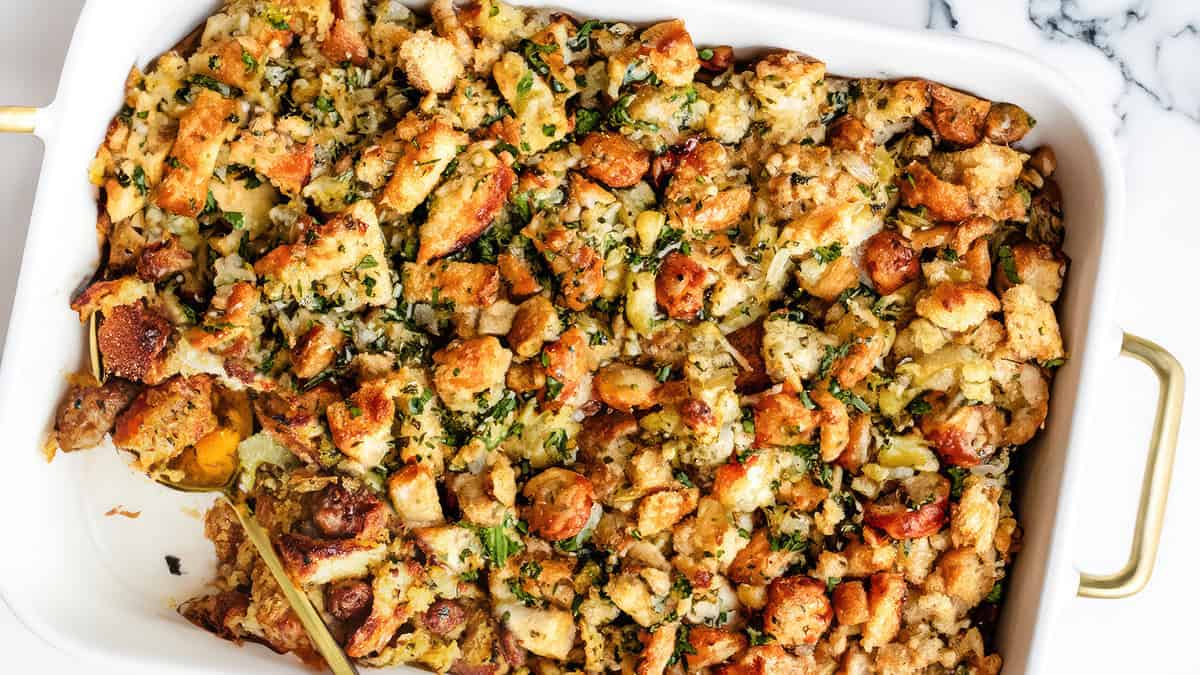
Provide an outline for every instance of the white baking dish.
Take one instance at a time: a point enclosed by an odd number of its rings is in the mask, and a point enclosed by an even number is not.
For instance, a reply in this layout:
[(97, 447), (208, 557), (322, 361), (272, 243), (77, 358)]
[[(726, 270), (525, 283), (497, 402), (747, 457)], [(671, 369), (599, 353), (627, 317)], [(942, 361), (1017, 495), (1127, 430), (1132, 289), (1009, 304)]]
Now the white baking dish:
[[(85, 364), (85, 334), (67, 303), (74, 290), (91, 275), (97, 261), (94, 192), (86, 180), (87, 165), (122, 97), (122, 83), (131, 64), (143, 65), (197, 25), (218, 4), (212, 1), (126, 0), (120, 3), (92, 1), (84, 8), (66, 62), (56, 103), (39, 111), (0, 109), (0, 129), (34, 125), (46, 144), (45, 159), (26, 247), (0, 378), (0, 424), (7, 434), (5, 486), (0, 492), (8, 544), (0, 558), (0, 588), (6, 601), (31, 629), (82, 660), (106, 662), (122, 673), (295, 673), (299, 663), (259, 647), (238, 648), (199, 632), (174, 612), (175, 603), (201, 590), (214, 560), (197, 514), (212, 500), (167, 491), (130, 472), (116, 452), (101, 450), (61, 457), (47, 466), (40, 451), (51, 414), (64, 389), (64, 376)], [(1026, 456), (1017, 510), (1025, 529), (1025, 547), (1017, 561), (1001, 618), (999, 645), (1009, 673), (1040, 672), (1057, 608), (1077, 592), (1112, 597), (1137, 591), (1148, 577), (1161, 520), (1182, 395), (1182, 374), (1175, 360), (1150, 343), (1126, 336), (1125, 349), (1155, 367), (1164, 384), (1131, 565), (1115, 576), (1083, 578), (1072, 566), (1067, 516), (1082, 460), (1078, 433), (1091, 408), (1097, 375), (1122, 351), (1122, 334), (1112, 320), (1118, 230), (1122, 225), (1123, 183), (1111, 137), (1090, 111), (1091, 104), (1051, 68), (1007, 48), (947, 35), (904, 31), (814, 15), (774, 3), (618, 0), (551, 2), (581, 16), (644, 21), (680, 16), (700, 44), (730, 44), (742, 50), (777, 47), (801, 50), (825, 60), (831, 73), (883, 77), (920, 75), (1025, 107), (1040, 121), (1027, 144), (1052, 143), (1057, 153), (1067, 219), (1066, 251), (1073, 260), (1060, 314), (1071, 360), (1058, 372), (1047, 429)], [(185, 575), (170, 577), (163, 559), (167, 553), (181, 557)], [(104, 515), (116, 505), (142, 513), (137, 520)]]

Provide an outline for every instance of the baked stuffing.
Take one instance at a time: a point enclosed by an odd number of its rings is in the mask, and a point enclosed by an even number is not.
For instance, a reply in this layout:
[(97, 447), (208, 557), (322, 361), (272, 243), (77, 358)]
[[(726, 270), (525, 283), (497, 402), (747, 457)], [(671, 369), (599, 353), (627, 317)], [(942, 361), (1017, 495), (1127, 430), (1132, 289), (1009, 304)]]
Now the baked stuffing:
[[(93, 446), (107, 434), (149, 474), (236, 484), (350, 656), (366, 667), (407, 663), (458, 675), (585, 672), (754, 674), (998, 673), (989, 635), (1021, 533), (1011, 507), (1010, 467), (1047, 418), (1050, 379), (1067, 356), (1054, 310), (1067, 268), (1053, 150), (1017, 146), (1035, 122), (1024, 110), (916, 78), (891, 81), (834, 77), (817, 58), (785, 50), (740, 63), (729, 46), (696, 46), (681, 20), (640, 27), (512, 6), (498, 0), (434, 1), (427, 16), (392, 0), (229, 0), (208, 20), (193, 54), (164, 53), (147, 73), (135, 69), (89, 174), (100, 194), (101, 275), (71, 303), (85, 321), (97, 312), (106, 383), (76, 378), (55, 421), (62, 450)], [(257, 642), (315, 663), (320, 659), (226, 504), (217, 502), (205, 519), (218, 561), (213, 593), (181, 604), (180, 614), (224, 639)]]

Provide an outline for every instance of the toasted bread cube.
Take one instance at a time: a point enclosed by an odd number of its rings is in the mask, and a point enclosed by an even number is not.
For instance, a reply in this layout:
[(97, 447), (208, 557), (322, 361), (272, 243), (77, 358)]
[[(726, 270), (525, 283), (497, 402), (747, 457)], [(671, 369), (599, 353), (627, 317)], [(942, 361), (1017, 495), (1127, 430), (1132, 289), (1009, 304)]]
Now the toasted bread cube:
[(162, 384), (144, 390), (118, 418), (112, 440), (118, 448), (132, 451), (138, 454), (136, 465), (140, 470), (148, 470), (173, 458), (216, 428), (218, 423), (213, 408), (212, 377), (205, 375), (200, 375), (189, 378), (175, 376)]
[(328, 407), (326, 414), (335, 445), (344, 454), (350, 457), (366, 468), (377, 467), (390, 448), (389, 442), (392, 438), (392, 426), (395, 416), (395, 406), (385, 384), (378, 382), (366, 383), (346, 401), (334, 403)]
[[(469, 136), (456, 130), (444, 119), (436, 118), (423, 124), (419, 132), (397, 144), (399, 154), (394, 171), (386, 186), (379, 202), (401, 214), (409, 213), (424, 201), (437, 185), (449, 164), (458, 154), (460, 148), (468, 144)], [(412, 135), (412, 123), (406, 120), (397, 126), (397, 135), (401, 138)]]
[(515, 173), (491, 151), (481, 146), (472, 146), (461, 155), (456, 173), (435, 190), (430, 203), (428, 219), (421, 226), (417, 263), (425, 263), (450, 254), (470, 244), (485, 231), (507, 202), (509, 191), (515, 180)]
[(410, 464), (390, 476), (387, 482), (388, 493), (394, 508), (406, 526), (410, 528), (428, 527), (443, 524), (444, 517), (437, 489), (437, 481), (429, 467), (419, 464)]
[(191, 108), (181, 117), (177, 136), (170, 154), (177, 161), (168, 163), (165, 174), (156, 191), (156, 203), (169, 212), (192, 217), (199, 215), (206, 203), (208, 184), (213, 174), (220, 149), (237, 127), (230, 119), (237, 111), (237, 102), (208, 89), (201, 89), (196, 95)]

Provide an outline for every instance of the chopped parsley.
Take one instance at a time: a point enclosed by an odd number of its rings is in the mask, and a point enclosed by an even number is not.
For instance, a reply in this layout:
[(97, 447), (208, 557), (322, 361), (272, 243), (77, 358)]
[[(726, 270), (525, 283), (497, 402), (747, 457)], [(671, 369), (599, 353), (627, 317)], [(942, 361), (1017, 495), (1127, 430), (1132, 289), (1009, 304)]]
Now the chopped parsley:
[(1012, 250), (1009, 246), (1003, 245), (998, 248), (997, 253), (998, 262), (1009, 283), (1014, 284), (1020, 284), (1021, 280), (1017, 271)]
[(508, 536), (507, 530), (513, 527), (512, 516), (506, 516), (502, 524), (494, 527), (478, 528), (478, 535), (484, 551), (485, 557), (497, 568), (503, 567), (510, 557), (520, 552), (524, 548), (520, 541)]
[(828, 264), (841, 257), (842, 253), (842, 244), (839, 242), (835, 242), (827, 246), (818, 247), (814, 249), (814, 256), (823, 264)]

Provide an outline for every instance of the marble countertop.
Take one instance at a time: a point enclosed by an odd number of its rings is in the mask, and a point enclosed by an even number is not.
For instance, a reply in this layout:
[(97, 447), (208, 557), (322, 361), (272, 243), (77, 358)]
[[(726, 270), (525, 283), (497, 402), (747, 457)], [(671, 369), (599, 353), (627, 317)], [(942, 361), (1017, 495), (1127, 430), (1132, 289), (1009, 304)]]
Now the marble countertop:
[[(1200, 218), (1189, 201), (1198, 194), (1196, 158), (1200, 158), (1200, 0), (792, 0), (811, 10), (895, 26), (956, 32), (1023, 50), (1060, 70), (1079, 85), (1104, 116), (1118, 144), (1129, 192), (1117, 316), (1122, 328), (1154, 340), (1171, 350), (1193, 375), (1200, 372), (1200, 315), (1188, 293), (1200, 254)], [(1192, 518), (1200, 514), (1200, 458), (1192, 450), (1200, 441), (1200, 389), (1189, 387), (1172, 494), (1157, 567), (1147, 590), (1125, 600), (1076, 600), (1052, 631), (1056, 641), (1050, 672), (1128, 673), (1151, 672), (1167, 675), (1200, 672), (1200, 654), (1182, 647), (1194, 639), (1194, 608), (1200, 606), (1200, 589), (1193, 570), (1200, 548)], [(1102, 572), (1120, 567), (1127, 553), (1157, 388), (1148, 370), (1115, 358), (1104, 376), (1105, 402), (1092, 421), (1086, 449), (1088, 477), (1069, 516), (1076, 520), (1075, 562), (1079, 568)], [(43, 3), (6, 2), (0, 6), (0, 63), (0, 101), (14, 104), (45, 104), (52, 98), (70, 34), (83, 0), (49, 0)], [(0, 136), (0, 203), (6, 206), (9, 245), (0, 248), (0, 336), (6, 329), (21, 248), (42, 153), (36, 139)], [(13, 672), (67, 673), (85, 669), (32, 636), (0, 604), (0, 648)], [(88, 666), (89, 674), (106, 675)]]

